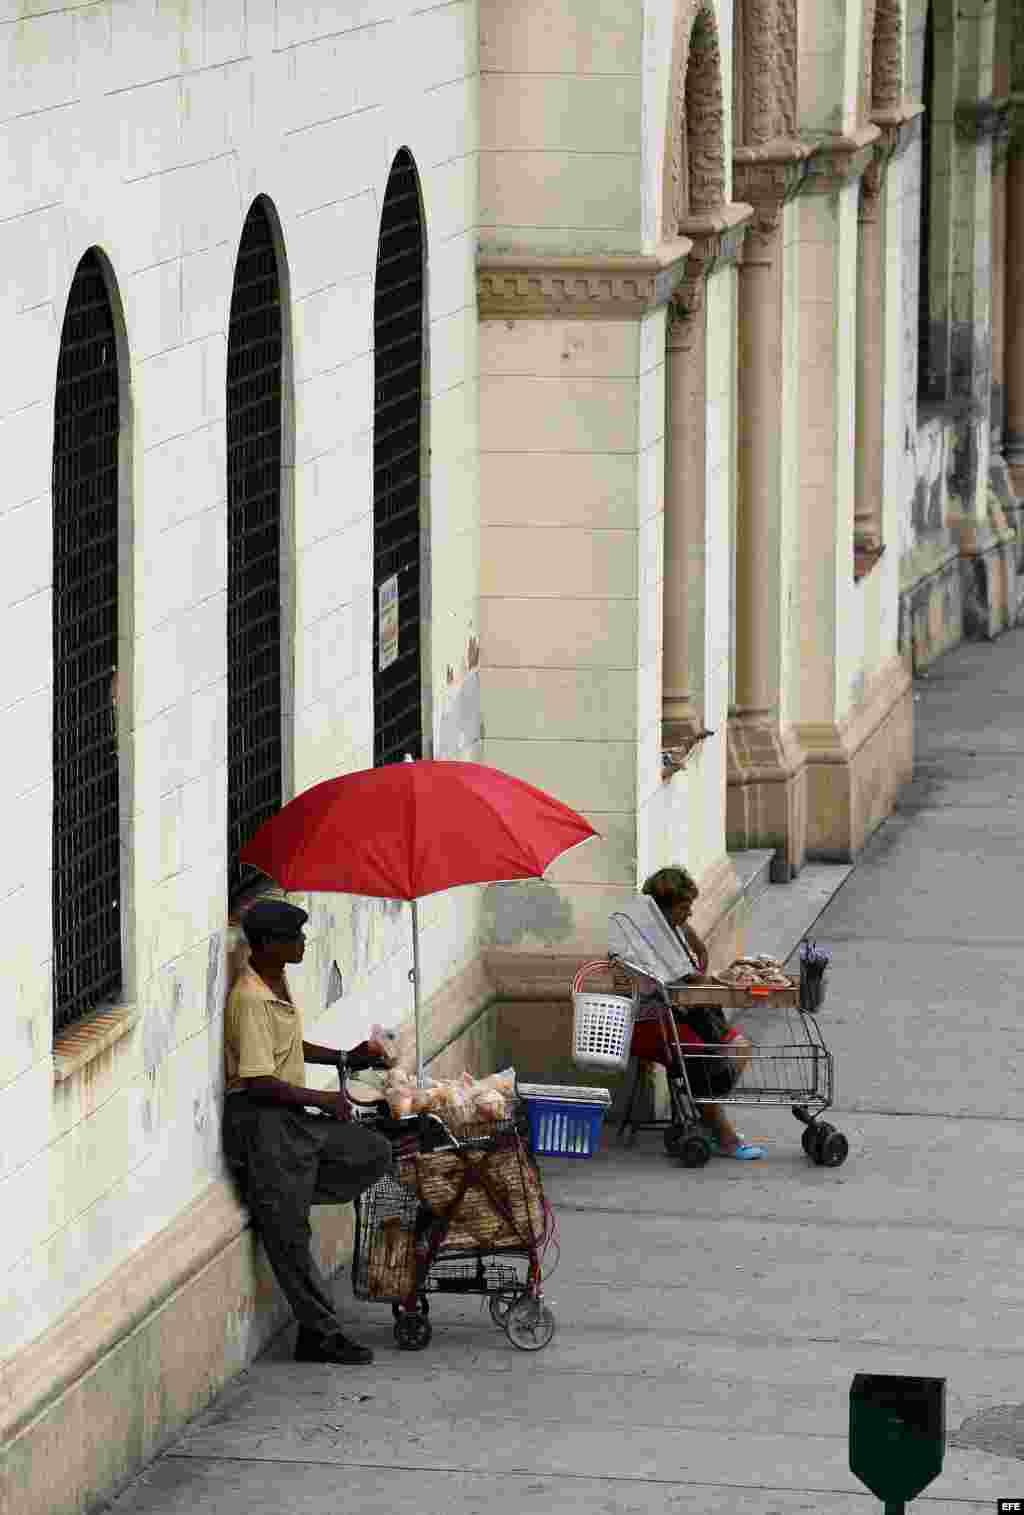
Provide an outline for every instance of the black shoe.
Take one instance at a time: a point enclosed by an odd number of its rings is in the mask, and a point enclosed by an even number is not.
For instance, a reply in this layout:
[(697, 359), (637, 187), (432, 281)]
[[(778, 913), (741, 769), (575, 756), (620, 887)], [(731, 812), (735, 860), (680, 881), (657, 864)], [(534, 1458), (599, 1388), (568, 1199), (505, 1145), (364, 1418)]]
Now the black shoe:
[(311, 1330), (300, 1327), (296, 1342), (293, 1361), (308, 1363), (332, 1363), (348, 1365), (369, 1365), (373, 1360), (373, 1354), (371, 1350), (356, 1343), (339, 1332), (328, 1336), (321, 1336)]

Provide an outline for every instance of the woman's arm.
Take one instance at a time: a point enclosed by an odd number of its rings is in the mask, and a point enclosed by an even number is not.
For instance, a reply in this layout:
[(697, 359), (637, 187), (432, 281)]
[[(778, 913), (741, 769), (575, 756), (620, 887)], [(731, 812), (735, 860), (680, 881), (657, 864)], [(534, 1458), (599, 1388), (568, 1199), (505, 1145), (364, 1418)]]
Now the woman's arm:
[(698, 972), (705, 974), (708, 968), (709, 958), (708, 950), (702, 939), (690, 925), (686, 924), (682, 929), (687, 943), (696, 961)]

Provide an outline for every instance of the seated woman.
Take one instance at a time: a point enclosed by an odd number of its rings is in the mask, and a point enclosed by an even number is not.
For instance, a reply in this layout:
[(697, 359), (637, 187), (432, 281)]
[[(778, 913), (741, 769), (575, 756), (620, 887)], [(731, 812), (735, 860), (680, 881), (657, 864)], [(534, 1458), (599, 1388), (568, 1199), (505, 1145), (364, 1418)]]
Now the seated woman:
[[(688, 983), (701, 983), (708, 970), (708, 951), (703, 941), (689, 922), (699, 891), (691, 875), (682, 867), (666, 867), (651, 875), (643, 885), (642, 892), (653, 899), (682, 942), (697, 971), (686, 979)], [(661, 1000), (652, 983), (649, 992), (641, 992), (631, 1046), (632, 1054), (639, 1059), (668, 1066), (668, 1050), (661, 1030), (659, 1010)], [(744, 1141), (718, 1104), (705, 1102), (701, 1107), (701, 1117), (715, 1153), (740, 1160), (757, 1160), (765, 1155), (765, 1148)], [(729, 1028), (724, 1040), (737, 1081), (749, 1064), (752, 1049), (750, 1041), (734, 1028)], [(702, 1038), (687, 1022), (688, 1011), (676, 1008), (674, 1015), (682, 1047), (704, 1045)], [(701, 1080), (702, 1064), (688, 1059), (687, 1069), (694, 1095), (699, 1098), (713, 1091)]]

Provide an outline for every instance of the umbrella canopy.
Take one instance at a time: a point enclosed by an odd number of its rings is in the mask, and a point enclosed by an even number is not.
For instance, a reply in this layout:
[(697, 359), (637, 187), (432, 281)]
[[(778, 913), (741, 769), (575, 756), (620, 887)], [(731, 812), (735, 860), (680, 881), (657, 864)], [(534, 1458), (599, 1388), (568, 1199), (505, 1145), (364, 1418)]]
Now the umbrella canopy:
[(328, 780), (295, 797), (260, 827), (240, 853), (240, 859), (275, 879), (286, 890), (356, 894), (406, 900), (411, 905), (417, 1081), (423, 1081), (420, 1017), (420, 980), (417, 899), (460, 885), (540, 877), (555, 857), (598, 833), (583, 818), (547, 793), (489, 766), (464, 762), (420, 760), (397, 763)]
[(322, 891), (414, 900), (459, 885), (538, 877), (563, 852), (597, 834), (587, 821), (552, 796), (499, 770), (475, 763), (439, 760), (397, 763), (328, 780), (302, 793), (261, 826), (239, 857), (273, 878), (286, 890)]

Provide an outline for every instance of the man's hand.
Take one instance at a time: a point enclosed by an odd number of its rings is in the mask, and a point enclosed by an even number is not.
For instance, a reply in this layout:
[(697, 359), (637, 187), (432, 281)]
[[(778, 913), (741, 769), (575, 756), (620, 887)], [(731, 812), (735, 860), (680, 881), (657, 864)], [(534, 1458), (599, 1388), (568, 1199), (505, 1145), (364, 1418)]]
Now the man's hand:
[(327, 1114), (336, 1119), (344, 1121), (352, 1118), (353, 1114), (352, 1103), (342, 1090), (322, 1092), (318, 1101), (319, 1107)]
[(368, 1069), (387, 1069), (389, 1065), (387, 1061), (376, 1052), (371, 1051), (367, 1041), (363, 1041), (345, 1054), (348, 1069), (353, 1072), (364, 1071)]

